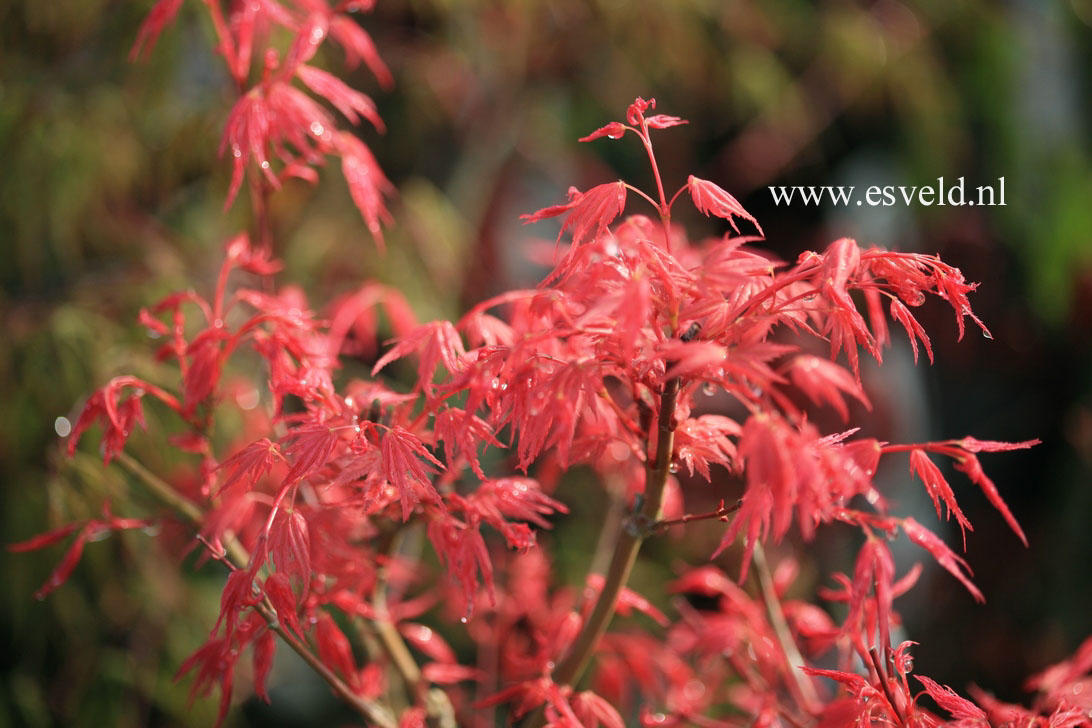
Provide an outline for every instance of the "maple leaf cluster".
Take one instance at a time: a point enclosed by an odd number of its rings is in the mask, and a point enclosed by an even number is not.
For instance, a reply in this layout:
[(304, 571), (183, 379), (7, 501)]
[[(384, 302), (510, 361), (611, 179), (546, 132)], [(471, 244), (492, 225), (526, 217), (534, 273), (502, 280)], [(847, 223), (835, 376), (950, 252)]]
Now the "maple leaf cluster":
[[(244, 233), (229, 241), (212, 296), (178, 293), (141, 312), (140, 321), (162, 342), (156, 357), (178, 371), (169, 385), (121, 375), (90, 396), (67, 444), (71, 453), (92, 425), (100, 425), (103, 460), (133, 464), (124, 450), (150, 395), (185, 426), (170, 442), (193, 457), (191, 474), (145, 481), (174, 494), (205, 557), (228, 567), (219, 616), (206, 640), (181, 667), (198, 695), (220, 688), (220, 721), (229, 711), (239, 662), (249, 652), (253, 691), (264, 700), (279, 639), (301, 654), (346, 700), (377, 725), (489, 725), (498, 706), (511, 718), (555, 726), (693, 725), (710, 726), (1092, 726), (1092, 644), (1028, 682), (1038, 696), (1032, 708), (1007, 705), (976, 688), (970, 700), (913, 671), (910, 641), (894, 645), (895, 600), (912, 588), (921, 567), (898, 574), (888, 543), (901, 532), (981, 600), (966, 562), (927, 526), (893, 511), (876, 476), (881, 459), (904, 456), (942, 515), (972, 530), (934, 456), (949, 458), (1027, 542), (977, 455), (1035, 445), (964, 439), (899, 445), (857, 435), (849, 407), (871, 407), (860, 377), (860, 352), (881, 362), (893, 319), (932, 360), (932, 342), (911, 311), (932, 295), (951, 306), (962, 338), (967, 319), (988, 335), (967, 301), (976, 286), (935, 256), (889, 251), (842, 239), (787, 264), (761, 251), (759, 224), (729, 192), (693, 175), (669, 199), (656, 164), (652, 133), (686, 123), (637, 98), (625, 116), (584, 139), (636, 137), (648, 156), (657, 188), (651, 195), (621, 180), (570, 192), (568, 202), (526, 216), (527, 223), (563, 215), (557, 265), (538, 288), (508, 292), (480, 303), (458, 320), (419, 323), (398, 291), (370, 281), (316, 313), (296, 287), (274, 283), (280, 264)], [(331, 103), (349, 120), (379, 122), (372, 101), (309, 63), (327, 35), (384, 81), (390, 78), (369, 37), (344, 12), (371, 4), (262, 0), (209, 7), (222, 54), (242, 93), (225, 126), (224, 147), (233, 157), (232, 199), (247, 173), (275, 187), (288, 176), (310, 177), (325, 155), (338, 153), (360, 212), (378, 237), (387, 183), (364, 144), (343, 130), (295, 81)], [(539, 536), (569, 510), (553, 491), (561, 473), (585, 464), (604, 482), (625, 482), (615, 558), (605, 573), (591, 572), (580, 590), (557, 584)], [(738, 579), (709, 564), (685, 567), (666, 589), (677, 597), (667, 613), (624, 583), (642, 541), (704, 517), (725, 521), (720, 549), (739, 559)], [(767, 565), (762, 544), (780, 542), (793, 530), (808, 541), (830, 522), (850, 525), (863, 539), (852, 574), (837, 574), (819, 596), (836, 610), (786, 597), (798, 569), (792, 559)], [(77, 536), (40, 595), (57, 588), (73, 571), (88, 540), (149, 523), (105, 511), (102, 519), (69, 525), (12, 547), (22, 552)], [(709, 514), (685, 514), (687, 496), (676, 476), (682, 469), (714, 486), (732, 478), (744, 488), (738, 503)], [(693, 243), (672, 219), (675, 204), (688, 198), (699, 213), (723, 219), (735, 233)], [(255, 50), (275, 28), (293, 34), (284, 58), (267, 49), (258, 84), (244, 91)], [(143, 26), (134, 53), (149, 49), (182, 2), (160, 0)], [(343, 362), (378, 350), (380, 316), (395, 337), (366, 379), (346, 375)], [(814, 407), (828, 407), (848, 422), (845, 431), (823, 434), (808, 415)], [(472, 640), (481, 659), (471, 665), (440, 633)], [(699, 403), (707, 391), (725, 392), (734, 408), (711, 413)], [(234, 361), (262, 361), (262, 382), (238, 379)], [(226, 440), (213, 426), (229, 410), (244, 426)], [(651, 215), (624, 214), (633, 199), (649, 204)], [(376, 650), (360, 661), (358, 635)], [(616, 627), (611, 615), (638, 615)], [(743, 586), (757, 569), (759, 589)], [(420, 555), (426, 539), (435, 558)]]
[[(237, 88), (238, 98), (226, 120), (219, 153), (230, 157), (233, 171), (224, 209), (231, 206), (248, 174), (252, 184), (279, 189), (288, 178), (299, 178), (315, 184), (318, 179), (316, 168), (324, 165), (327, 156), (339, 157), (350, 194), (372, 235), (382, 247), (382, 224), (391, 221), (384, 198), (394, 191), (369, 148), (352, 132), (339, 128), (336, 117), (313, 97), (325, 100), (354, 126), (366, 119), (378, 132), (386, 131), (373, 99), (311, 62), (328, 39), (340, 47), (346, 68), (353, 69), (363, 62), (384, 89), (394, 84), (392, 74), (380, 56), (372, 38), (349, 14), (373, 9), (374, 1), (344, 0), (331, 6), (326, 0), (247, 0), (230, 3), (226, 13), (220, 1), (204, 3), (217, 38), (217, 50)], [(130, 56), (132, 60), (149, 54), (163, 30), (175, 20), (184, 0), (158, 0), (141, 26)], [(281, 55), (271, 41), (280, 33), (292, 38), (288, 50)], [(260, 79), (250, 84), (256, 72)]]

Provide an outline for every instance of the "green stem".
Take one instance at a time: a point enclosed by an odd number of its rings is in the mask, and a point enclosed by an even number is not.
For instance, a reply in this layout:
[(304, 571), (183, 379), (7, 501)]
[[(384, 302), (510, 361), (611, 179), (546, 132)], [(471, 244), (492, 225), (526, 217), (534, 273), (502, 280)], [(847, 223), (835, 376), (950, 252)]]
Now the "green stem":
[(772, 575), (761, 543), (756, 543), (752, 558), (758, 578), (760, 589), (770, 622), (786, 659), (789, 676), (788, 687), (800, 707), (805, 713), (813, 715), (817, 713), (820, 703), (810, 678), (799, 669), (806, 664), (793, 638), (778, 597)]

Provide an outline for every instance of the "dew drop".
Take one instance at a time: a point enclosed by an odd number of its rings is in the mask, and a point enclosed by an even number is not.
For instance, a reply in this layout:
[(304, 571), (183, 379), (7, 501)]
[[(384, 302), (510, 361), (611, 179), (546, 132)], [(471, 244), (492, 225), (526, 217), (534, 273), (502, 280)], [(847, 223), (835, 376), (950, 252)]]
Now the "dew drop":
[(696, 701), (706, 692), (706, 688), (703, 682), (697, 679), (688, 681), (684, 687), (684, 694), (689, 700)]
[(678, 461), (672, 461), (669, 466), (669, 473), (675, 474), (679, 472), (680, 467)]
[(914, 662), (913, 658), (908, 656), (903, 661), (903, 672), (908, 673), (913, 672)]
[(232, 151), (233, 157), (238, 158), (242, 158), (242, 151), (238, 145), (232, 145)]
[(987, 330), (983, 329), (982, 332), (983, 337), (986, 339), (992, 340), (994, 338), (991, 333)]
[(267, 170), (270, 169), (270, 164), (267, 160), (263, 160), (260, 165), (263, 170)]
[(257, 388), (252, 387), (236, 395), (236, 401), (239, 407), (246, 411), (252, 410), (259, 404), (260, 398), (260, 394)]
[(460, 617), (460, 621), (462, 624), (466, 624), (468, 622), (468, 618), (464, 615), (465, 616)]
[(705, 382), (702, 387), (702, 393), (706, 396), (711, 396), (715, 394), (717, 389), (715, 385), (711, 382)]
[(72, 427), (70, 421), (65, 417), (61, 416), (56, 418), (54, 424), (55, 433), (60, 437), (66, 437), (71, 433)]
[(498, 378), (493, 378), (491, 381), (490, 385), (491, 389), (496, 390), (500, 387), (500, 382)]
[(319, 27), (315, 27), (311, 31), (309, 39), (311, 43), (316, 44), (316, 45), (321, 42), (325, 35), (325, 31)]
[(316, 121), (315, 121), (310, 124), (310, 130), (313, 135), (317, 137), (320, 137), (324, 134), (325, 130), (322, 124)]

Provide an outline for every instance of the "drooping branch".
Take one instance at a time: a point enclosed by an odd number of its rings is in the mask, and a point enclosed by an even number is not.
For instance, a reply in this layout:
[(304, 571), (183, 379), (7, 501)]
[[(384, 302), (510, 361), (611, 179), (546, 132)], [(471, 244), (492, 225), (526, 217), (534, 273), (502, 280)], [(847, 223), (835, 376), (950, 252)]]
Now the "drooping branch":
[[(357, 694), (313, 653), (307, 645), (294, 638), (280, 625), (275, 610), (264, 601), (258, 603), (255, 607), (271, 629), (303, 659), (332, 689), (334, 693), (365, 719), (383, 728), (395, 728), (397, 722), (387, 707)], [(195, 529), (199, 529), (204, 523), (204, 514), (199, 507), (126, 453), (122, 452), (116, 457), (117, 461), (140, 481), (152, 495)], [(245, 568), (251, 557), (242, 544), (233, 538), (225, 542), (225, 562), (236, 568)]]

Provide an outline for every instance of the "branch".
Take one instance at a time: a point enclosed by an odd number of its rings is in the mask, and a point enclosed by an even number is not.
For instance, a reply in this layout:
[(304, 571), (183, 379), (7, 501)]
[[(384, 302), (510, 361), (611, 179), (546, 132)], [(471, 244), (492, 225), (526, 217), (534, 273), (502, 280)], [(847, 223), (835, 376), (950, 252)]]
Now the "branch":
[(647, 527), (659, 519), (674, 446), (675, 422), (675, 407), (681, 381), (676, 377), (668, 382), (662, 396), (657, 424), (656, 457), (647, 461), (644, 503), (640, 511), (622, 523), (601, 592), (591, 614), (571, 648), (552, 673), (554, 682), (561, 685), (573, 685), (580, 679), (615, 610), (618, 595), (627, 582), (643, 540), (652, 531)]
[(650, 530), (657, 531), (665, 530), (674, 525), (680, 525), (696, 521), (717, 519), (728, 523), (728, 516), (737, 511), (742, 507), (742, 500), (737, 500), (737, 502), (731, 506), (725, 506), (724, 501), (722, 499), (719, 506), (715, 511), (698, 514), (686, 514), (678, 518), (662, 520), (657, 521), (650, 526)]
[(757, 541), (753, 554), (753, 560), (763, 598), (771, 625), (775, 633), (787, 663), (789, 674), (789, 688), (802, 709), (810, 715), (816, 714), (820, 702), (811, 681), (800, 669), (805, 663), (793, 638), (776, 593), (775, 587), (762, 544)]
[[(261, 602), (255, 607), (271, 629), (329, 684), (335, 693), (364, 718), (383, 728), (395, 728), (397, 721), (385, 706), (358, 695), (323, 663), (308, 647), (288, 634), (280, 625), (275, 612), (267, 603)], [(198, 530), (204, 523), (204, 513), (199, 507), (126, 453), (122, 452), (116, 458), (121, 465), (140, 480), (145, 487), (165, 505)], [(235, 568), (245, 568), (251, 558), (243, 545), (233, 538), (225, 542), (226, 560)]]

